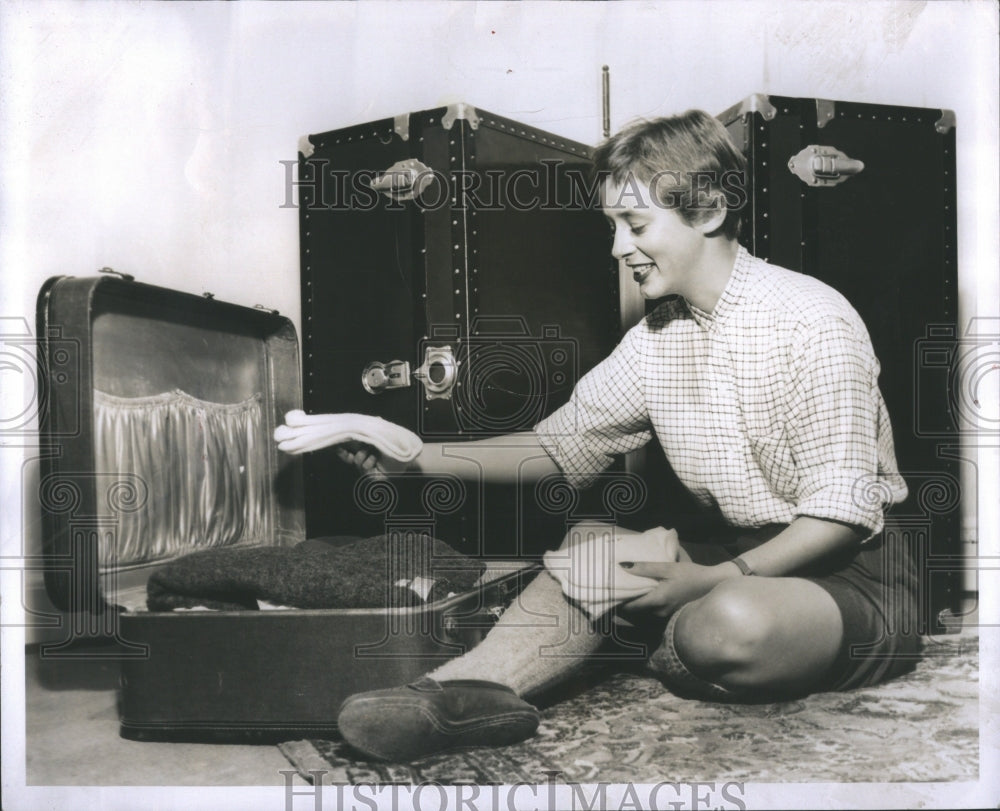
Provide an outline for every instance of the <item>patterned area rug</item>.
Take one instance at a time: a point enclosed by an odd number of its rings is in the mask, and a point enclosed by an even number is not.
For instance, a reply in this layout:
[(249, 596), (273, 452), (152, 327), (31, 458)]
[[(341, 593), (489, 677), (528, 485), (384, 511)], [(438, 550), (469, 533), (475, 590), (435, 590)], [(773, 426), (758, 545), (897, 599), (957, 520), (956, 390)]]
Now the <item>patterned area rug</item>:
[(408, 765), (378, 763), (361, 759), (342, 742), (325, 740), (291, 741), (279, 747), (304, 778), (311, 781), (310, 770), (326, 770), (322, 784), (503, 784), (548, 782), (547, 773), (558, 772), (557, 782), (655, 783), (660, 781), (835, 782), (949, 782), (978, 779), (979, 763), (978, 637), (963, 634), (927, 639), (925, 657), (912, 672), (885, 685), (842, 693), (823, 693), (788, 702), (751, 705), (728, 705), (677, 698), (654, 678), (639, 672), (602, 672), (594, 667), (569, 688), (573, 694), (544, 709), (537, 736), (521, 744), (498, 749), (480, 748), (427, 757)]

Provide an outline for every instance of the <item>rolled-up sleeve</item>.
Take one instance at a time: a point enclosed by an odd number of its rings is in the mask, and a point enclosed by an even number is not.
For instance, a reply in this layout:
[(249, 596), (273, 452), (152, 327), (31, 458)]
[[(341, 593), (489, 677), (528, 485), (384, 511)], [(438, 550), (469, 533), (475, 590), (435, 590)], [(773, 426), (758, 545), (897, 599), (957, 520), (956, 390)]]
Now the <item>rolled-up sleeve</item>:
[(877, 388), (878, 364), (866, 334), (860, 334), (858, 326), (838, 317), (830, 317), (804, 328), (791, 364), (791, 392), (786, 429), (796, 467), (798, 482), (794, 511), (796, 515), (835, 520), (862, 528), (873, 534), (882, 530), (885, 509), (905, 495), (905, 486), (899, 477), (886, 478), (880, 475), (879, 454), (880, 395)]
[(642, 364), (640, 324), (630, 330), (612, 353), (579, 380), (568, 403), (535, 426), (534, 430), (541, 444), (560, 468), (570, 483), (578, 487), (585, 487), (613, 462), (614, 457), (642, 447), (650, 441), (652, 433), (641, 382)]

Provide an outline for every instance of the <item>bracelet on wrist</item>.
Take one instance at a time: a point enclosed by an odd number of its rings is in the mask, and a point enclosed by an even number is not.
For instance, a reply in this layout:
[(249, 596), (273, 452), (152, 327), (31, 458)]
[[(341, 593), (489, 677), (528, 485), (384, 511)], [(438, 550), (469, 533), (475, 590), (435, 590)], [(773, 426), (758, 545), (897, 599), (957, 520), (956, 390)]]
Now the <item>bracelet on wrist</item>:
[(736, 565), (744, 576), (750, 576), (755, 574), (753, 570), (742, 557), (738, 556), (731, 559), (731, 562)]

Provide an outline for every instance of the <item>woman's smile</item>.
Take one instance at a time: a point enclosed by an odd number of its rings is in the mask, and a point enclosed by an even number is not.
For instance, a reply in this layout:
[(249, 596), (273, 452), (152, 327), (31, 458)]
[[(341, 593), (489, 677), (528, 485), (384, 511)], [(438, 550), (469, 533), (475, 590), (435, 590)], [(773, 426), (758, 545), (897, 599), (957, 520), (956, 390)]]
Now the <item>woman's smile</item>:
[(632, 270), (633, 279), (641, 286), (656, 268), (655, 263), (639, 263), (635, 264), (629, 264), (629, 266)]

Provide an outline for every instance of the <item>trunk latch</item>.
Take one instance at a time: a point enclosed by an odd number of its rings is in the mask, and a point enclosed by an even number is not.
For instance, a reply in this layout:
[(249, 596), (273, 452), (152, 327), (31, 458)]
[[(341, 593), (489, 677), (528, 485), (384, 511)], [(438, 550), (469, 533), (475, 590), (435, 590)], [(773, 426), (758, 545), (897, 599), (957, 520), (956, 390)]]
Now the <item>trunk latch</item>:
[(387, 363), (373, 362), (367, 365), (362, 374), (362, 387), (371, 394), (378, 394), (388, 389), (405, 388), (411, 385), (410, 363), (399, 360), (395, 360)]
[(841, 183), (850, 176), (860, 173), (865, 167), (864, 162), (850, 158), (842, 152), (832, 147), (823, 145), (809, 145), (789, 160), (788, 169), (809, 186), (829, 186)]
[(449, 399), (457, 381), (459, 363), (450, 346), (426, 347), (423, 365), (411, 372), (409, 362), (396, 360), (387, 363), (373, 362), (367, 365), (362, 374), (362, 387), (371, 394), (377, 394), (390, 389), (404, 388), (412, 385), (412, 378), (416, 378), (424, 385), (426, 399)]

